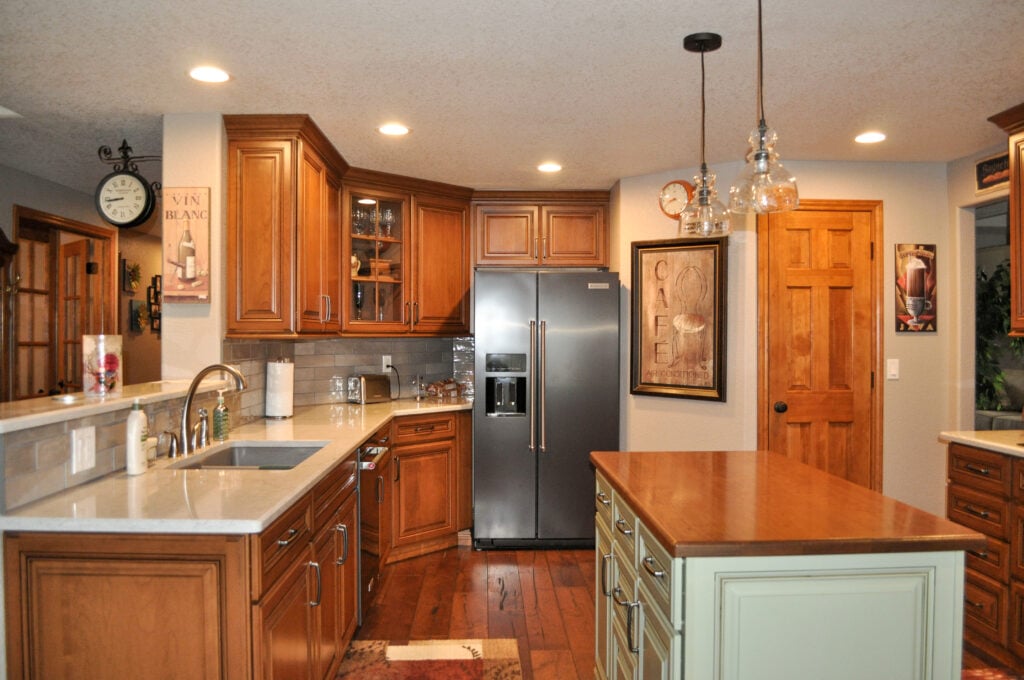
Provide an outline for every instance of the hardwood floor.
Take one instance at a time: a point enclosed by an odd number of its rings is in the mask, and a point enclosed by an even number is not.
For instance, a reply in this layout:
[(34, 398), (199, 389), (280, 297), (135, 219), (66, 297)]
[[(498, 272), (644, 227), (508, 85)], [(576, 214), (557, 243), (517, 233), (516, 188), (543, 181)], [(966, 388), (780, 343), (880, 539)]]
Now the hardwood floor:
[(535, 550), (481, 551), (460, 547), (396, 563), (386, 568), (384, 581), (355, 639), (369, 640), (380, 639), (398, 642), (427, 639), (517, 638), (525, 680), (593, 679), (595, 566), (593, 550)]

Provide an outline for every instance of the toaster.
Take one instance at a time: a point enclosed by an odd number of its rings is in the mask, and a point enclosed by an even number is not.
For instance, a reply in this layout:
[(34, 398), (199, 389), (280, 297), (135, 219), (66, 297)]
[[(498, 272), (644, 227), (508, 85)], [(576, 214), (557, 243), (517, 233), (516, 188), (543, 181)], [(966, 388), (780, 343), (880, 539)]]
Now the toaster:
[(364, 404), (391, 401), (391, 391), (390, 376), (385, 374), (363, 374), (348, 378), (347, 401), (353, 403), (359, 403)]

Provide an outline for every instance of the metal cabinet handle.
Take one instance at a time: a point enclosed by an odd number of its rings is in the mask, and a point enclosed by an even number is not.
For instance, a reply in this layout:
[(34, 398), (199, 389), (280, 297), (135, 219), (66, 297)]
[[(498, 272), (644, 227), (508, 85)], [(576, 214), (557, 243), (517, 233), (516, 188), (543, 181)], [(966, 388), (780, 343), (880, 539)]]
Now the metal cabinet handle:
[(395, 470), (393, 480), (396, 483), (400, 481), (400, 458), (396, 457), (393, 460)]
[(665, 574), (664, 570), (657, 569), (653, 566), (655, 562), (654, 558), (650, 556), (646, 556), (642, 561), (642, 565), (647, 573), (656, 578), (664, 578)]
[(968, 552), (972, 555), (979, 558), (979, 559), (988, 560), (989, 556), (989, 552), (987, 550), (979, 552), (977, 551), (969, 550)]
[(988, 476), (991, 474), (991, 470), (988, 468), (978, 466), (971, 463), (964, 463), (964, 469), (970, 472), (981, 475)]
[(602, 555), (600, 574), (601, 590), (603, 596), (610, 596), (610, 590), (608, 586), (608, 575), (610, 571), (608, 568), (608, 562), (614, 559), (613, 555), (610, 553)]
[(965, 597), (964, 600), (965, 603), (970, 606), (977, 609), (984, 609), (985, 605), (981, 603), (975, 602)]
[(611, 501), (608, 497), (603, 491), (599, 491), (596, 495), (597, 500), (603, 505), (607, 506), (611, 504)]
[(434, 432), (436, 425), (432, 424), (430, 425), (426, 425), (416, 426), (414, 431), (417, 433), (428, 432)]
[(531, 453), (536, 451), (536, 439), (535, 435), (536, 429), (536, 408), (537, 386), (535, 365), (536, 361), (537, 340), (536, 339), (536, 320), (530, 320), (529, 325), (529, 353), (530, 359), (528, 363), (528, 374), (527, 378), (531, 391), (529, 403), (529, 450)]
[(286, 533), (287, 538), (279, 538), (277, 541), (277, 545), (280, 547), (286, 547), (292, 543), (296, 539), (299, 534), (299, 530), (295, 528), (290, 528)]
[(616, 586), (612, 592), (612, 598), (615, 603), (620, 606), (624, 607), (628, 607), (631, 603), (628, 599), (619, 596), (624, 594), (620, 586)]
[(616, 527), (619, 532), (630, 537), (633, 533), (633, 529), (629, 528), (625, 520), (621, 518), (617, 518), (615, 522)]
[(383, 504), (384, 488), (384, 479), (381, 475), (376, 478), (376, 486), (375, 493), (376, 501), (378, 505)]
[(321, 570), (318, 562), (313, 561), (308, 564), (316, 571), (316, 595), (315, 600), (309, 602), (309, 605), (315, 607), (321, 605), (322, 591)]
[(988, 519), (990, 515), (989, 511), (977, 509), (970, 505), (964, 505), (963, 508), (964, 511), (983, 519)]
[(638, 617), (633, 612), (638, 610), (640, 605), (639, 601), (630, 603), (627, 609), (627, 642), (630, 652), (637, 655), (640, 651), (639, 644), (634, 637), (633, 631), (637, 624)]
[(539, 409), (540, 431), (540, 441), (539, 450), (541, 453), (546, 452), (546, 321), (540, 321), (540, 350), (538, 360), (539, 371), (538, 378), (540, 393)]
[(339, 523), (335, 528), (336, 532), (342, 533), (343, 545), (341, 556), (336, 559), (336, 565), (340, 566), (345, 564), (347, 560), (349, 551), (349, 534), (347, 525), (343, 523)]

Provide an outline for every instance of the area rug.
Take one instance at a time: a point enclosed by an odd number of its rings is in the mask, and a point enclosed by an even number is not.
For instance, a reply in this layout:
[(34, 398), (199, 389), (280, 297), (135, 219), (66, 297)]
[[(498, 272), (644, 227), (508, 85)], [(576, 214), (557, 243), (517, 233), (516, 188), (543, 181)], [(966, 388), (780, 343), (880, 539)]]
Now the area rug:
[(376, 680), (429, 680), (433, 679), (456, 680), (521, 680), (522, 675), (516, 639), (473, 639), (469, 640), (445, 640), (415, 641), (399, 644), (376, 640), (352, 642), (341, 664), (337, 678), (372, 678)]

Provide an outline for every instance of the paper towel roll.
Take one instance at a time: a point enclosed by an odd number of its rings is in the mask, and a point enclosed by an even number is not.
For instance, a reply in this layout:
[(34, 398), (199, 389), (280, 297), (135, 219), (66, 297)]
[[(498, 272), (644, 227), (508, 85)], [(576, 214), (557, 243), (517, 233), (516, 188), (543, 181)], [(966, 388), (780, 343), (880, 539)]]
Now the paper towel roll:
[(294, 365), (286, 360), (268, 362), (266, 368), (266, 386), (265, 415), (269, 418), (287, 418), (293, 416)]

